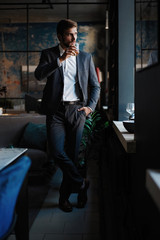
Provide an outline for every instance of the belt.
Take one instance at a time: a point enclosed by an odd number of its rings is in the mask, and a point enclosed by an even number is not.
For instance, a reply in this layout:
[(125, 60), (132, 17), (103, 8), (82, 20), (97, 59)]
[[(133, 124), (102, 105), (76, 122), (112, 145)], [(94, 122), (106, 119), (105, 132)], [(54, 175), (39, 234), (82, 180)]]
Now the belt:
[(78, 105), (82, 103), (83, 102), (77, 101), (61, 101), (61, 104), (64, 105)]

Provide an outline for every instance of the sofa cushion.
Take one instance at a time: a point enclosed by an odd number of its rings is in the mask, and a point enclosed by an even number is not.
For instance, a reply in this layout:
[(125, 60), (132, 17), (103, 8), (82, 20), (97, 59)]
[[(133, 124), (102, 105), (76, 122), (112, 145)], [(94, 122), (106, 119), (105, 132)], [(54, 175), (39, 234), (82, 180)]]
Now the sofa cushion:
[(13, 114), (5, 116), (0, 116), (0, 147), (6, 147), (11, 146), (18, 147), (23, 134), (25, 128), (28, 123), (30, 122), (38, 124), (45, 124), (46, 120), (46, 116), (45, 115), (33, 114), (18, 114), (12, 115)]
[(47, 153), (41, 150), (37, 149), (33, 149), (29, 148), (26, 153), (29, 156), (31, 160), (31, 167), (29, 171), (29, 173), (28, 184), (34, 186), (46, 184), (50, 179), (48, 177), (48, 162)]
[(31, 166), (30, 171), (42, 171), (42, 170), (47, 164), (48, 160), (47, 155), (44, 151), (36, 149), (31, 149), (31, 148), (27, 150), (27, 155), (30, 157), (32, 165), (31, 163)]
[(30, 122), (29, 122), (25, 128), (21, 139), (19, 145), (20, 147), (33, 148), (45, 151), (46, 149), (47, 138), (46, 131), (46, 125), (44, 124), (37, 124)]

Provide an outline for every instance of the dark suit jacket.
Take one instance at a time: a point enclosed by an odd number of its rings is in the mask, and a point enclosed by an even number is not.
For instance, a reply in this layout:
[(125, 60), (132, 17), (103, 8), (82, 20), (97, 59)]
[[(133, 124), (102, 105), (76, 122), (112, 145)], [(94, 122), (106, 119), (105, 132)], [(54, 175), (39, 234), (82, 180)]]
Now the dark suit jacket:
[[(57, 66), (57, 59), (60, 55), (59, 48), (58, 46), (51, 48), (42, 51), (40, 61), (35, 71), (35, 76), (38, 80), (42, 80), (47, 77), (47, 81), (43, 92), (42, 105), (42, 112), (46, 114), (54, 114), (58, 107), (62, 98), (64, 81), (63, 72), (62, 67)], [(80, 51), (77, 57), (77, 73), (79, 85), (79, 89), (81, 93), (81, 99), (84, 103), (84, 106), (89, 106), (94, 110), (96, 106), (99, 97), (100, 91), (100, 85), (99, 85), (95, 69), (91, 55), (87, 53)], [(88, 86), (90, 94), (88, 98)]]

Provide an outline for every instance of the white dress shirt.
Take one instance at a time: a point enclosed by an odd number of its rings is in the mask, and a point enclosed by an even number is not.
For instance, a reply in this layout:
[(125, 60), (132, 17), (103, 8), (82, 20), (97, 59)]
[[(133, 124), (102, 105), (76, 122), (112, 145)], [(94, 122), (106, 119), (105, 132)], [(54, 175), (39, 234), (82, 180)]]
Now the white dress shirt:
[[(76, 56), (71, 56), (61, 63), (60, 64), (59, 57), (57, 61), (57, 62), (60, 67), (61, 65), (63, 69), (64, 81), (63, 98), (62, 100), (65, 101), (76, 101), (80, 100), (79, 97), (76, 92), (76, 84), (78, 83), (77, 76), (76, 58)], [(59, 45), (60, 55), (61, 56), (62, 56), (65, 50)]]

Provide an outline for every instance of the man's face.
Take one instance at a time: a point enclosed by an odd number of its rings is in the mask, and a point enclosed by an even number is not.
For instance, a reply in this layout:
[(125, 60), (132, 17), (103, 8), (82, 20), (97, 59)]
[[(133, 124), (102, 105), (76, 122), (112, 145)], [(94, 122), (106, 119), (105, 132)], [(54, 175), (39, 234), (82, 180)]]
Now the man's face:
[(75, 43), (77, 39), (77, 28), (75, 27), (71, 28), (70, 28), (66, 30), (65, 31), (63, 35), (59, 35), (58, 37), (61, 45), (63, 48), (67, 48), (72, 45), (75, 45)]

